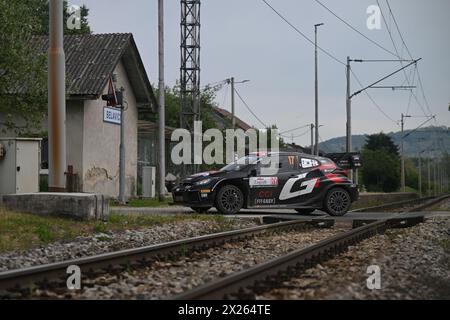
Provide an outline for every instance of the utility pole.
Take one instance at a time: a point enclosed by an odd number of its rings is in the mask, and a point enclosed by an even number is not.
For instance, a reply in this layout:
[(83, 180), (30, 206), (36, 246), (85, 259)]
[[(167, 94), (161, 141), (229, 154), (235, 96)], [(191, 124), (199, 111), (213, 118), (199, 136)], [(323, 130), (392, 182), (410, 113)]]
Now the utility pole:
[(428, 196), (431, 196), (431, 158), (430, 156), (427, 160), (428, 174)]
[[(346, 112), (347, 116), (346, 129), (346, 152), (347, 154), (351, 152), (352, 148), (351, 133), (351, 103), (350, 82), (350, 61), (351, 61), (349, 56), (347, 56), (346, 75), (347, 81), (346, 102)], [(349, 177), (353, 182), (353, 170), (349, 170)]]
[[(316, 154), (318, 157), (319, 153), (319, 146), (318, 148), (319, 140), (319, 128), (318, 107), (318, 61), (317, 40), (317, 28), (320, 26), (324, 25), (324, 23), (314, 24), (315, 32), (315, 142), (314, 149), (316, 149), (310, 153), (312, 154)], [(311, 149), (313, 149), (313, 146), (311, 146)]]
[(418, 180), (419, 187), (418, 185), (419, 193), (419, 197), (422, 197), (422, 172), (421, 159), (421, 155), (423, 151), (420, 151), (418, 157), (419, 173), (419, 182)]
[(165, 197), (165, 95), (164, 72), (164, 11), (163, 0), (158, 0), (158, 36), (159, 66), (159, 135), (159, 200), (160, 202), (164, 201)]
[(352, 147), (351, 142), (351, 108), (350, 87), (350, 57), (347, 57), (346, 74), (347, 83), (346, 100), (346, 113), (347, 117), (346, 128), (346, 151), (347, 153), (351, 152)]
[(437, 164), (436, 159), (433, 159), (434, 164), (433, 167), (433, 184), (434, 196), (437, 196), (436, 182), (437, 178)]
[[(125, 194), (125, 140), (124, 136), (125, 132), (125, 127), (124, 106), (124, 102), (122, 101), (122, 105), (120, 107), (120, 134), (119, 157), (119, 203), (124, 204), (126, 203)], [(123, 94), (124, 89), (121, 87), (122, 95), (122, 99), (124, 99)], [(114, 91), (115, 93), (115, 86)]]
[[(313, 136), (314, 138), (314, 133), (313, 133), (315, 125), (311, 123), (310, 125), (311, 133), (311, 155), (314, 155), (315, 154), (314, 147), (314, 143)], [(317, 129), (316, 130), (317, 132)]]
[(48, 67), (48, 138), (49, 160), (49, 179), (48, 184), (50, 192), (64, 192), (66, 188), (65, 176), (66, 162), (66, 108), (65, 85), (65, 55), (63, 45), (63, 0), (51, 0), (49, 3), (49, 11), (50, 15), (49, 26), (49, 47), (48, 56), (49, 60)]
[(232, 123), (232, 128), (235, 129), (235, 100), (234, 81), (234, 77), (231, 77), (230, 81), (231, 83), (231, 99)]
[(251, 81), (249, 80), (244, 80), (236, 82), (234, 77), (232, 77), (225, 80), (224, 80), (226, 83), (231, 85), (231, 104), (232, 124), (232, 128), (235, 129), (236, 118), (235, 113), (235, 84), (240, 84), (245, 83)]
[(407, 191), (406, 190), (405, 181), (405, 168), (404, 149), (404, 133), (403, 135), (404, 129), (404, 118), (412, 117), (409, 115), (404, 115), (402, 112), (401, 117), (401, 187), (403, 192)]

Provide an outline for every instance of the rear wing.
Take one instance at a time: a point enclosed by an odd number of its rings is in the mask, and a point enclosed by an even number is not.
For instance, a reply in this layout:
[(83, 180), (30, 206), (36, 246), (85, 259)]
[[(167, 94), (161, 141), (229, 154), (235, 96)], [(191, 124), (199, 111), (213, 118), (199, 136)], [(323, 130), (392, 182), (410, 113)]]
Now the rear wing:
[(361, 167), (362, 167), (362, 163), (361, 154), (358, 152), (351, 152), (349, 153), (330, 153), (325, 155), (325, 157), (330, 159), (336, 163), (336, 165), (345, 170), (352, 169), (357, 169)]

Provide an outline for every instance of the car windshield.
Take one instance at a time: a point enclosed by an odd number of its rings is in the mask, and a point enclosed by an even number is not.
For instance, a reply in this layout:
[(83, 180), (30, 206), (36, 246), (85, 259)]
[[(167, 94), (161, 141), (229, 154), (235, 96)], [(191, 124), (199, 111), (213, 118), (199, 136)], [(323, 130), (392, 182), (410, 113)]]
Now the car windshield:
[(251, 164), (255, 164), (258, 161), (259, 157), (257, 156), (245, 156), (231, 163), (220, 169), (220, 171), (239, 171)]

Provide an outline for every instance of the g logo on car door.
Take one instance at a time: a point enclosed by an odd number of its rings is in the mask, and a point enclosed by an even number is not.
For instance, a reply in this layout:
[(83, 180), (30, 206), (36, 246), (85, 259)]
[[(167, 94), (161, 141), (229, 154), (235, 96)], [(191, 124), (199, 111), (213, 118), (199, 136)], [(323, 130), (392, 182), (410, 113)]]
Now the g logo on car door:
[(303, 173), (304, 174), (299, 174), (298, 176), (291, 178), (286, 182), (282, 189), (280, 193), (279, 199), (281, 200), (285, 200), (289, 199), (303, 195), (308, 194), (312, 192), (314, 188), (314, 186), (319, 179), (317, 178), (305, 181), (301, 184), (301, 189), (297, 191), (293, 192), (291, 192), (291, 190), (293, 186), (297, 181), (305, 178), (307, 174)]

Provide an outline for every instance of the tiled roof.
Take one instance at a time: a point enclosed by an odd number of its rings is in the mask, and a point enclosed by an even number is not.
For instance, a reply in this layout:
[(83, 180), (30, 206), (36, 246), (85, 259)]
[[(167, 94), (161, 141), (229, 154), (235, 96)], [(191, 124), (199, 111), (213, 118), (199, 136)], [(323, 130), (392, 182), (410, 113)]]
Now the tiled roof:
[[(212, 109), (222, 117), (231, 121), (232, 119), (232, 114), (226, 110), (218, 107)], [(245, 131), (253, 127), (243, 121), (235, 115), (235, 122), (237, 127), (240, 128)]]
[[(66, 60), (66, 69), (67, 91), (72, 97), (77, 96), (99, 96), (102, 92), (106, 84), (109, 77), (121, 59), (124, 64), (129, 79), (133, 88), (138, 104), (145, 105), (156, 104), (156, 100), (149, 80), (133, 38), (132, 34), (128, 33), (122, 34), (102, 34), (68, 35), (64, 35), (64, 48)], [(36, 36), (32, 38), (32, 46), (36, 48), (41, 52), (47, 53), (49, 44), (48, 36)]]

